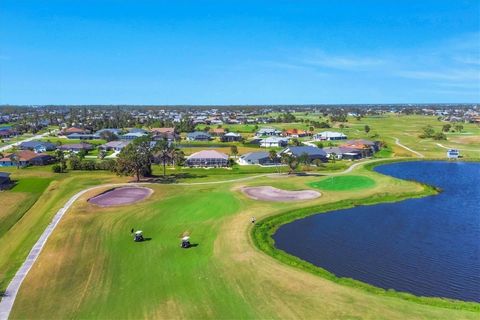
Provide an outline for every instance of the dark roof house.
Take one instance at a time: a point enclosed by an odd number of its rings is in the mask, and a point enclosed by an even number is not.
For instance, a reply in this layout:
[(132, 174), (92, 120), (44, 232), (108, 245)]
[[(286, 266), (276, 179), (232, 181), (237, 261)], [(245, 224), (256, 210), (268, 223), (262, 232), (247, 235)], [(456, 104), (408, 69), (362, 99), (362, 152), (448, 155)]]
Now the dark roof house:
[(317, 147), (309, 146), (290, 146), (281, 151), (280, 154), (288, 154), (297, 158), (305, 154), (308, 155), (309, 160), (314, 160), (316, 159), (325, 160), (327, 159), (327, 155), (325, 151), (324, 150)]

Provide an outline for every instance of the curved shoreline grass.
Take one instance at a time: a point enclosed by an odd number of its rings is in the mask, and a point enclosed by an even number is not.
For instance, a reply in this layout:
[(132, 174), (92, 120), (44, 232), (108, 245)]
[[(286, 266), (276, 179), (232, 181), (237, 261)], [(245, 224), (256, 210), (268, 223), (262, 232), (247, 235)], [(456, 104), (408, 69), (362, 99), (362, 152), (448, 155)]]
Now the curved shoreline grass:
[[(350, 208), (361, 205), (373, 205), (381, 203), (388, 203), (400, 201), (408, 199), (424, 197), (438, 194), (441, 190), (433, 186), (421, 183), (415, 181), (415, 183), (422, 185), (424, 189), (422, 192), (409, 192), (396, 195), (381, 193), (370, 196), (362, 199), (346, 200), (299, 209), (268, 217), (257, 222), (251, 230), (251, 235), (254, 245), (260, 250), (281, 262), (287, 265), (292, 266), (322, 277), (336, 283), (363, 290), (370, 293), (386, 296), (398, 298), (409, 301), (432, 306), (453, 309), (480, 312), (480, 303), (464, 301), (446, 298), (417, 296), (406, 292), (400, 292), (393, 289), (386, 290), (355, 279), (343, 277), (338, 277), (325, 269), (308, 262), (275, 247), (274, 241), (272, 237), (275, 232), (283, 225), (302, 218), (316, 214), (321, 214), (336, 210)], [(366, 164), (364, 168), (370, 170), (379, 165), (395, 162), (390, 160)], [(411, 161), (409, 158), (402, 161)]]

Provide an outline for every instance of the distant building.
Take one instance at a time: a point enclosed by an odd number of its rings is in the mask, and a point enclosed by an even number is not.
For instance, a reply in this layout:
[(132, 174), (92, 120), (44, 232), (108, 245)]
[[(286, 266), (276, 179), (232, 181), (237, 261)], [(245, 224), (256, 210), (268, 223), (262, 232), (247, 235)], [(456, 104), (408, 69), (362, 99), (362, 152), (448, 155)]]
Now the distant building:
[(129, 141), (110, 141), (100, 146), (100, 148), (104, 149), (105, 150), (112, 150), (118, 152), (119, 152), (131, 142)]
[(332, 158), (333, 156), (337, 159), (354, 160), (363, 158), (362, 157), (362, 151), (354, 148), (344, 147), (330, 147), (326, 148), (322, 148), (326, 153), (328, 158)]
[(340, 132), (325, 131), (316, 134), (313, 136), (314, 140), (323, 141), (346, 140), (347, 138), (348, 137), (344, 134)]
[(294, 137), (296, 137), (295, 138), (308, 136), (310, 133), (304, 130), (302, 130), (294, 128), (295, 129), (287, 129), (284, 133), (285, 136)]
[(49, 142), (41, 141), (37, 141), (33, 140), (33, 141), (22, 142), (18, 147), (22, 150), (31, 150), (37, 153), (43, 153), (43, 152), (56, 150), (57, 146), (54, 144)]
[(307, 155), (309, 160), (311, 161), (317, 159), (324, 161), (327, 159), (327, 155), (325, 151), (324, 150), (317, 147), (309, 146), (289, 146), (280, 152), (281, 156), (283, 154), (287, 154), (297, 158), (305, 154)]
[(71, 134), (85, 134), (86, 132), (86, 130), (79, 128), (73, 127), (69, 127), (71, 128), (67, 128), (63, 130), (62, 130), (61, 134), (67, 136)]
[(156, 140), (160, 140), (164, 139), (170, 142), (180, 140), (180, 136), (175, 132), (175, 128), (169, 127), (171, 128), (152, 128), (150, 131), (152, 135), (152, 139)]
[(130, 132), (125, 134), (120, 137), (123, 140), (132, 140), (146, 136), (148, 135), (146, 133), (138, 132)]
[(209, 141), (211, 138), (210, 134), (207, 133), (202, 131), (196, 131), (187, 134), (187, 140), (190, 141)]
[(239, 157), (238, 162), (239, 164), (244, 165), (275, 165), (280, 163), (280, 159), (278, 156), (273, 159), (270, 158), (270, 154), (267, 152), (262, 152), (253, 152), (245, 154)]
[(233, 142), (240, 141), (242, 140), (242, 136), (239, 134), (231, 132), (225, 134), (221, 137), (221, 141), (224, 142)]
[(272, 136), (261, 140), (260, 141), (260, 146), (263, 147), (283, 147), (287, 146), (288, 142), (288, 139), (280, 137)]
[(456, 159), (460, 157), (460, 153), (458, 149), (449, 149), (447, 152), (447, 158), (452, 159)]
[(0, 159), (0, 167), (16, 167), (14, 166), (25, 167), (31, 165), (44, 165), (52, 163), (54, 159), (53, 157), (47, 154), (42, 153), (38, 154), (32, 151), (28, 150), (24, 150), (16, 152), (5, 154), (3, 158)]
[(256, 134), (258, 136), (280, 136), (282, 133), (282, 131), (274, 128), (262, 128), (258, 130)]
[(368, 157), (372, 155), (379, 150), (380, 147), (379, 142), (362, 139), (357, 139), (355, 140), (349, 140), (340, 146), (342, 147), (346, 147), (351, 148), (362, 151), (362, 157)]
[(228, 166), (228, 161), (229, 157), (225, 154), (214, 150), (203, 150), (193, 154), (188, 157), (186, 161), (186, 165), (192, 167), (224, 167)]
[(81, 142), (83, 143), (73, 144), (68, 144), (62, 145), (58, 147), (59, 150), (72, 152), (77, 153), (83, 150), (88, 152), (89, 151), (94, 149), (93, 145), (87, 143)]
[(67, 134), (67, 138), (73, 140), (90, 140), (99, 139), (100, 137), (95, 134), (79, 133), (73, 133), (68, 135)]

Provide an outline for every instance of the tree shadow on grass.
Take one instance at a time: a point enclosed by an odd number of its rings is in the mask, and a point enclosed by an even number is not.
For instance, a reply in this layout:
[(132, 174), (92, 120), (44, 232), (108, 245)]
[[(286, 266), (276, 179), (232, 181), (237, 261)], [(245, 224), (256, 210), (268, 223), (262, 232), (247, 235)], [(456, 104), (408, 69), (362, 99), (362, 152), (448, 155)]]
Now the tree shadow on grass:
[(162, 175), (158, 175), (152, 176), (144, 180), (146, 182), (164, 184), (173, 184), (179, 182), (179, 180), (186, 179), (204, 178), (207, 175), (202, 175), (187, 173), (177, 173), (175, 174), (171, 174), (164, 176)]

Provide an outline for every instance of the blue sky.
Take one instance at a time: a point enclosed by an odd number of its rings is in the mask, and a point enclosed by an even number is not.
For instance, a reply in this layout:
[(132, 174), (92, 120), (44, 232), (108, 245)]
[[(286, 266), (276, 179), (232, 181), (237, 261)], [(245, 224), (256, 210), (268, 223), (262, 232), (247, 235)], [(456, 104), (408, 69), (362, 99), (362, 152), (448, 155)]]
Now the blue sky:
[(480, 102), (480, 1), (405, 0), (361, 1), (139, 1), (40, 1), (0, 0), (0, 104), (267, 104)]

